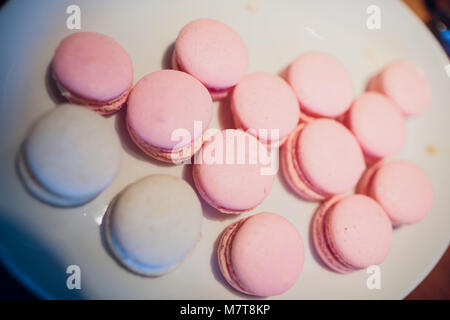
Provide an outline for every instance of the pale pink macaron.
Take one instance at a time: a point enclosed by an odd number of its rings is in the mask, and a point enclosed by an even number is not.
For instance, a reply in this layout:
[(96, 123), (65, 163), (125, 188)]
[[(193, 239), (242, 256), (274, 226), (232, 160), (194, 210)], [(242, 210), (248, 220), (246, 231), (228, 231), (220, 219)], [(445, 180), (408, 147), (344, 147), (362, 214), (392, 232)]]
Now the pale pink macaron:
[(285, 218), (274, 213), (262, 212), (242, 219), (229, 226), (222, 234), (218, 248), (218, 261), (221, 272), (228, 283), (237, 290), (246, 294), (263, 297), (279, 295), (290, 289), (296, 282), (302, 271), (304, 260), (304, 249), (301, 237), (295, 226)]
[(302, 119), (305, 121), (310, 121), (315, 118), (325, 117), (330, 118), (335, 118), (346, 112), (350, 106), (353, 98), (353, 86), (351, 78), (349, 74), (342, 63), (332, 56), (319, 52), (309, 52), (298, 57), (288, 68), (286, 74), (287, 81), (292, 87), (300, 103), (302, 111)]
[(300, 124), (295, 131), (291, 133), (281, 149), (281, 165), (283, 174), (290, 187), (302, 198), (313, 201), (321, 201), (332, 196), (350, 191), (357, 183), (365, 169), (364, 156), (356, 139), (347, 128), (337, 121), (330, 119), (318, 119), (306, 124)]
[(87, 107), (101, 114), (110, 114), (119, 110), (125, 104), (133, 83), (133, 66), (130, 57), (123, 47), (113, 39), (106, 35), (93, 32), (78, 32), (70, 35), (61, 41), (55, 52), (52, 64), (53, 76), (63, 96), (73, 103)]
[(319, 207), (313, 219), (313, 241), (318, 254), (328, 267), (339, 273), (348, 273), (374, 265), (379, 265), (384, 261), (391, 247), (392, 237), (392, 227), (389, 219), (381, 206), (371, 198), (363, 195), (350, 195), (333, 197)]
[(367, 92), (354, 101), (346, 116), (345, 122), (357, 139), (369, 163), (373, 162), (382, 158), (393, 155), (400, 151), (405, 141), (406, 133), (405, 120), (399, 108), (390, 100), (383, 95), (376, 92)]
[(156, 159), (171, 163), (179, 163), (191, 158), (193, 154), (199, 150), (203, 142), (203, 134), (208, 127), (212, 118), (213, 103), (207, 89), (196, 79), (183, 72), (172, 70), (161, 70), (149, 74), (142, 78), (135, 86), (130, 94), (127, 107), (127, 125), (130, 135), (135, 143), (146, 153)]
[(194, 159), (193, 176), (196, 187), (203, 199), (213, 207), (224, 213), (237, 214), (251, 210), (258, 206), (268, 195), (273, 183), (276, 171), (272, 166), (272, 160), (269, 156), (265, 145), (260, 142), (253, 136), (241, 130), (228, 129), (218, 133), (205, 143), (202, 149)]
[(189, 73), (203, 83), (209, 90), (214, 100), (218, 100), (227, 96), (231, 88), (236, 85), (246, 72), (248, 64), (248, 57), (245, 45), (238, 33), (224, 23), (210, 19), (197, 19), (185, 25), (179, 33), (176, 41), (172, 59), (172, 65), (174, 69), (183, 71)]
[(290, 87), (281, 77), (267, 73), (260, 72), (248, 75), (243, 78), (233, 90), (231, 101), (231, 109), (236, 127), (240, 128), (254, 135), (262, 142), (271, 147), (276, 147), (280, 146), (291, 132), (295, 129), (300, 117), (300, 110), (298, 102), (295, 95)]
[(433, 195), (433, 189), (430, 181), (421, 168), (410, 162), (396, 160), (398, 161), (384, 162), (380, 161), (367, 170), (358, 185), (358, 192), (370, 196), (382, 206), (391, 220), (393, 225), (397, 226), (416, 223), (426, 217), (432, 209)]
[(414, 65), (410, 62), (403, 60), (399, 60), (389, 64), (379, 73), (370, 79), (367, 89), (370, 91), (377, 91), (385, 95), (398, 105), (405, 116), (411, 116), (419, 114), (423, 112), (429, 107), (431, 100), (431, 89), (427, 79), (423, 73)]

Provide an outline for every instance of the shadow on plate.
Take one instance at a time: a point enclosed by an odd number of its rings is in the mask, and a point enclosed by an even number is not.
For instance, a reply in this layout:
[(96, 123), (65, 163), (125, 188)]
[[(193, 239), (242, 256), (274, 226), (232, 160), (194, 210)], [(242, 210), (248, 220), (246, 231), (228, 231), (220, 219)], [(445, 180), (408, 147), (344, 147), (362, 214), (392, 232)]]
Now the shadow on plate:
[(218, 118), (219, 126), (221, 130), (230, 129), (235, 129), (235, 126), (232, 113), (231, 111), (231, 107), (230, 102), (231, 102), (230, 95), (228, 95), (228, 97), (219, 101), (218, 104)]
[(172, 69), (172, 55), (174, 50), (175, 44), (175, 42), (172, 42), (167, 48), (164, 52), (163, 57), (161, 63), (161, 68), (164, 69)]
[(62, 95), (56, 84), (55, 80), (53, 79), (52, 72), (52, 63), (50, 62), (47, 67), (45, 75), (45, 81), (46, 89), (47, 93), (52, 100), (56, 105), (68, 102), (66, 98)]
[(137, 160), (144, 161), (151, 163), (157, 166), (166, 167), (171, 167), (175, 164), (166, 163), (155, 159), (149, 156), (142, 151), (134, 142), (129, 135), (128, 130), (126, 124), (126, 105), (120, 111), (115, 114), (115, 129), (119, 137), (121, 145), (126, 152)]

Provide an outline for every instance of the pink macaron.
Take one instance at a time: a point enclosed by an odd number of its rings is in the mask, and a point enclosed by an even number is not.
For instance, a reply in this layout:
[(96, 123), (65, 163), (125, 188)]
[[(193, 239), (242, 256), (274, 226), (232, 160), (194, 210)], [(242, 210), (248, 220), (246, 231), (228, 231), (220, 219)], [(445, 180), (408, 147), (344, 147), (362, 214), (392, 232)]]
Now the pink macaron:
[(388, 64), (382, 71), (371, 78), (367, 88), (370, 91), (377, 91), (385, 95), (398, 105), (405, 116), (410, 116), (417, 115), (423, 112), (429, 107), (431, 99), (431, 89), (427, 79), (423, 73), (414, 65), (410, 62), (404, 60), (400, 60)]
[(351, 78), (342, 63), (335, 58), (327, 54), (318, 52), (310, 52), (302, 55), (295, 60), (288, 68), (286, 74), (287, 81), (292, 87), (300, 103), (302, 111), (302, 119), (306, 121), (310, 121), (315, 118), (326, 117), (331, 118), (335, 118), (346, 112), (349, 108), (353, 98), (353, 86)]
[(391, 220), (393, 225), (397, 226), (416, 223), (426, 217), (431, 210), (433, 199), (433, 189), (430, 181), (420, 167), (410, 162), (397, 160), (389, 162), (378, 162), (366, 171), (358, 185), (358, 192), (370, 196), (382, 206)]
[(290, 187), (302, 198), (313, 201), (321, 201), (332, 196), (350, 191), (357, 183), (365, 168), (364, 156), (356, 139), (347, 128), (337, 121), (330, 119), (318, 119), (306, 124), (301, 124), (290, 135), (281, 149), (281, 167), (285, 178)]
[(129, 54), (115, 40), (103, 34), (92, 32), (78, 32), (70, 35), (61, 41), (55, 52), (52, 64), (53, 76), (63, 96), (73, 103), (84, 106), (101, 114), (110, 114), (119, 110), (125, 104), (133, 83), (133, 66)]
[(248, 75), (243, 78), (233, 90), (231, 101), (231, 108), (236, 127), (240, 128), (254, 135), (262, 142), (267, 144), (272, 147), (281, 145), (289, 134), (294, 130), (299, 120), (300, 114), (299, 105), (295, 95), (290, 87), (283, 79), (278, 76), (267, 73), (260, 72)]
[(367, 92), (354, 101), (346, 116), (345, 122), (357, 139), (369, 163), (382, 158), (393, 155), (400, 151), (405, 141), (406, 133), (405, 120), (400, 110), (391, 100), (376, 92)]
[(246, 72), (248, 64), (247, 50), (240, 36), (229, 26), (221, 22), (210, 19), (197, 19), (184, 26), (180, 32), (176, 40), (172, 61), (173, 68), (179, 70), (189, 73), (203, 83), (209, 90), (214, 100), (218, 100), (227, 96), (231, 88), (236, 85)]
[(304, 261), (304, 249), (302, 239), (295, 226), (285, 218), (274, 213), (262, 212), (242, 219), (229, 226), (222, 234), (218, 248), (218, 261), (221, 272), (228, 283), (237, 290), (246, 294), (263, 297), (279, 295), (287, 291), (295, 284), (301, 273)]
[(371, 198), (363, 195), (350, 195), (333, 197), (319, 207), (313, 219), (313, 242), (319, 255), (329, 268), (340, 273), (348, 273), (374, 265), (379, 265), (384, 261), (390, 249), (392, 240), (392, 227), (389, 219), (381, 206)]
[(156, 159), (171, 163), (179, 163), (191, 158), (193, 154), (199, 150), (203, 142), (203, 134), (208, 127), (212, 118), (213, 103), (207, 89), (197, 80), (184, 72), (172, 70), (162, 70), (148, 74), (137, 83), (130, 94), (127, 109), (127, 125), (129, 133), (134, 142), (146, 153)]
[(268, 195), (274, 180), (275, 170), (271, 170), (272, 159), (268, 155), (267, 148), (253, 136), (241, 130), (228, 129), (218, 133), (205, 143), (195, 160), (193, 168), (193, 176), (196, 187), (203, 199), (213, 207), (224, 213), (237, 214), (251, 210), (258, 206)]

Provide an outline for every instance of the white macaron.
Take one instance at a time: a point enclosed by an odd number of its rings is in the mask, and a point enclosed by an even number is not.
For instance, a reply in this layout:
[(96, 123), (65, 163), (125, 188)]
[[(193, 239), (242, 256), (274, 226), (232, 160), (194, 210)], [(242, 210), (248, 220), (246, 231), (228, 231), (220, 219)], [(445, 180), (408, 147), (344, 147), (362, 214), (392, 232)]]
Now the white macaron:
[(65, 104), (55, 108), (45, 114), (34, 124), (20, 151), (17, 164), (19, 173), (25, 186), (29, 192), (43, 202), (58, 206), (75, 206), (83, 204), (93, 199), (112, 183), (120, 168), (121, 156), (120, 142), (113, 128), (109, 126), (106, 119), (90, 110), (69, 104)]
[(117, 195), (110, 205), (104, 219), (104, 226), (105, 237), (113, 255), (123, 266), (137, 274), (147, 276), (159, 276), (172, 270), (182, 262), (195, 247), (201, 236), (202, 210), (200, 201), (196, 193), (188, 183), (179, 178), (168, 175), (150, 175), (130, 185)]

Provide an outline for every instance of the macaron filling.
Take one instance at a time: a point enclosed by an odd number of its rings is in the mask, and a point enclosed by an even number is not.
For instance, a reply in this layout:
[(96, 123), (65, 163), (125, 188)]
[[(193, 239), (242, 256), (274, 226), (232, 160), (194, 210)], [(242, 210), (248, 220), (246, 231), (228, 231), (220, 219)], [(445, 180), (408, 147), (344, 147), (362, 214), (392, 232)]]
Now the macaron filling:
[[(287, 153), (285, 157), (281, 157), (285, 159), (284, 168), (285, 175), (287, 179), (291, 186), (299, 193), (303, 196), (311, 200), (322, 200), (330, 196), (330, 195), (312, 185), (312, 183), (308, 180), (303, 172), (300, 159), (298, 159), (297, 154), (297, 142), (304, 127), (304, 124), (301, 124), (291, 135), (288, 140), (283, 151)], [(287, 170), (292, 166), (295, 171), (296, 177), (291, 176), (294, 174), (291, 170)], [(301, 187), (297, 186), (301, 183)], [(295, 182), (292, 180), (295, 179)]]
[(127, 126), (130, 136), (137, 146), (143, 151), (147, 154), (156, 159), (161, 161), (168, 162), (183, 162), (189, 159), (196, 153), (199, 151), (203, 143), (203, 135), (195, 140), (189, 145), (176, 149), (166, 149), (153, 146), (148, 143), (143, 139), (139, 137), (133, 128), (127, 122)]
[(329, 213), (333, 207), (343, 196), (336, 196), (321, 206), (318, 210), (314, 219), (313, 226), (314, 230), (313, 231), (314, 241), (319, 250), (318, 249), (319, 254), (326, 264), (334, 270), (343, 273), (348, 273), (352, 272), (357, 269), (349, 264), (344, 262), (342, 258), (338, 255), (329, 236), (329, 231), (326, 225), (329, 215)]
[(242, 225), (248, 218), (244, 218), (236, 222), (227, 228), (224, 232), (219, 243), (218, 254), (218, 261), (220, 269), (225, 278), (230, 285), (237, 290), (247, 294), (252, 295), (252, 293), (246, 290), (241, 284), (238, 279), (234, 270), (231, 258), (231, 254), (232, 244), (235, 236), (237, 232)]

